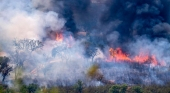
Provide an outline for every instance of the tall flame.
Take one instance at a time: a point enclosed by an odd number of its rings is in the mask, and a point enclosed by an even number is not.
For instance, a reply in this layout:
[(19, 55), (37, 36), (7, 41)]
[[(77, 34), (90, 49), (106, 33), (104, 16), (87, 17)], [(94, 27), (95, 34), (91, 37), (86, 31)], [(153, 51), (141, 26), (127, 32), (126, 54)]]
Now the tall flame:
[[(122, 62), (131, 62), (146, 63), (150, 63), (155, 66), (156, 65), (158, 65), (158, 61), (155, 56), (156, 55), (149, 55), (149, 53), (138, 53), (140, 54), (133, 57), (129, 57), (129, 55), (125, 53), (124, 54), (121, 48), (115, 48), (117, 49), (110, 48), (109, 50), (110, 56), (108, 61), (113, 61), (120, 62), (124, 61)], [(163, 61), (160, 63), (165, 63)]]
[(56, 41), (61, 42), (63, 41), (63, 37), (62, 33), (56, 33)]

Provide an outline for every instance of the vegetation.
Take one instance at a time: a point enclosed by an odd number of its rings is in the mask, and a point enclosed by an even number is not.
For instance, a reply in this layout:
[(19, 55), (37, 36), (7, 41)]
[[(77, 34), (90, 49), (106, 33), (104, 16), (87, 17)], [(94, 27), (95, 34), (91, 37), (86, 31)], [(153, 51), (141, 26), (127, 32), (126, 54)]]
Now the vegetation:
[(127, 87), (127, 85), (114, 85), (109, 89), (109, 93), (126, 93)]
[(80, 93), (82, 93), (83, 89), (83, 85), (82, 81), (79, 80), (77, 83), (76, 85), (75, 83), (75, 88), (74, 86), (75, 92)]
[(131, 86), (125, 85), (127, 84), (119, 85), (109, 85), (93, 86), (85, 86), (82, 81), (79, 80), (75, 85), (71, 86), (61, 86), (45, 87), (41, 87), (36, 84), (31, 84), (27, 85), (22, 82), (20, 79), (18, 84), (20, 84), (19, 89), (20, 90), (17, 90), (13, 88), (9, 88), (8, 86), (1, 84), (0, 87), (0, 93), (170, 93), (170, 83), (166, 85), (163, 86), (159, 85), (142, 86), (136, 86), (138, 85)]
[[(23, 82), (22, 78), (16, 78), (13, 83), (13, 87), (9, 87), (3, 83), (3, 82), (8, 74), (9, 76), (10, 71), (12, 71), (12, 67), (9, 66), (8, 63), (11, 60), (7, 57), (0, 57), (0, 73), (2, 76), (2, 81), (0, 84), (0, 93), (170, 93), (170, 83), (165, 84), (164, 86), (160, 85), (150, 85), (146, 86), (142, 85), (143, 86), (135, 85), (130, 85), (122, 84), (124, 85), (110, 83), (103, 83), (103, 82), (104, 82), (104, 78), (98, 70), (98, 65), (94, 65), (90, 68), (89, 69), (87, 75), (92, 79), (94, 79), (104, 84), (99, 86), (87, 86), (83, 83), (86, 83), (79, 80), (73, 85), (71, 86), (59, 86), (43, 87), (33, 83), (28, 85)], [(98, 79), (101, 78), (103, 79)]]
[(2, 83), (4, 81), (7, 75), (9, 75), (9, 72), (12, 71), (12, 67), (10, 67), (8, 63), (9, 63), (10, 59), (7, 57), (0, 57), (0, 74), (1, 74), (3, 78), (2, 79)]

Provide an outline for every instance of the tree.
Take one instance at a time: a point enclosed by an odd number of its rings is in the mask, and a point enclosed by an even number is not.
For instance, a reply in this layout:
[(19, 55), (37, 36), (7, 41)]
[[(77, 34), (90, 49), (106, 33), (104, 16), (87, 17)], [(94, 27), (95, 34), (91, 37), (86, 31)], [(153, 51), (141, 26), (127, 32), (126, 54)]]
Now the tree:
[(22, 93), (28, 93), (28, 89), (26, 85), (22, 85), (20, 91)]
[(143, 91), (141, 87), (139, 86), (136, 86), (132, 87), (133, 92), (136, 93), (143, 93)]
[(41, 41), (37, 40), (28, 39), (25, 39), (21, 40), (15, 40), (13, 41), (14, 45), (17, 49), (26, 50), (34, 51), (35, 50), (39, 48), (43, 47), (43, 43)]
[(24, 84), (22, 84), (20, 90), (21, 93), (35, 93), (37, 91), (38, 87), (38, 85), (34, 84), (29, 84), (28, 86)]
[(109, 93), (121, 93), (119, 92), (120, 90), (120, 86), (116, 85), (114, 85), (109, 89)]
[(126, 84), (123, 84), (121, 87), (121, 91), (119, 92), (123, 93), (126, 93), (126, 91), (128, 87)]
[(19, 40), (15, 39), (13, 42), (13, 44), (15, 48), (16, 49), (9, 54), (11, 54), (11, 58), (16, 65), (14, 69), (15, 73), (15, 79), (17, 79), (19, 75), (23, 68), (23, 63), (27, 60), (31, 58), (31, 56), (32, 52), (38, 49), (43, 47), (43, 43), (42, 42), (38, 40), (28, 39), (23, 39)]
[(127, 85), (123, 84), (125, 85), (114, 85), (109, 89), (109, 93), (126, 93), (127, 87)]
[(5, 93), (5, 90), (3, 86), (1, 84), (0, 86), (0, 93)]
[(96, 46), (97, 45), (93, 43), (95, 42), (89, 41), (85, 41), (84, 44), (86, 52), (85, 53), (86, 56), (92, 59), (92, 63), (94, 61), (94, 57), (98, 55), (100, 53), (97, 52), (98, 50)]
[(83, 84), (82, 81), (78, 80), (76, 86), (75, 84), (75, 89), (76, 93), (82, 93), (83, 88)]
[(29, 84), (28, 87), (28, 92), (31, 93), (36, 93), (34, 92), (38, 89), (38, 85), (34, 84)]
[(10, 64), (8, 64), (10, 61), (11, 60), (7, 57), (0, 57), (0, 72), (3, 78), (2, 80), (3, 82), (8, 74), (9, 76), (9, 72), (12, 71), (12, 67), (8, 65)]

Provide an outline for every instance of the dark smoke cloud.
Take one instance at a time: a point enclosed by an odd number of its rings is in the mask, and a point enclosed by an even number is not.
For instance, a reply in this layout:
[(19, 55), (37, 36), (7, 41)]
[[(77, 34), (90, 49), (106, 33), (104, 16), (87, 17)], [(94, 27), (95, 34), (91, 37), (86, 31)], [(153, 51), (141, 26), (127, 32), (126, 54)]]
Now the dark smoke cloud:
[[(117, 80), (114, 82), (123, 83), (127, 83), (131, 84), (138, 83), (146, 83), (145, 80), (147, 81), (149, 76), (150, 81), (156, 82), (160, 80), (165, 82), (165, 79), (161, 79), (163, 76), (155, 74), (157, 70), (158, 71), (163, 71), (165, 72), (168, 77), (170, 77), (169, 70), (164, 71), (164, 68), (156, 68), (156, 71), (152, 70), (148, 64), (145, 70), (145, 64), (134, 67), (128, 64), (110, 63), (108, 64), (105, 59), (105, 57), (109, 57), (109, 53), (108, 51), (110, 47), (116, 48), (119, 47), (123, 48), (123, 52), (125, 51), (133, 56), (139, 53), (140, 49), (144, 49), (141, 51), (149, 51), (151, 55), (154, 54), (158, 60), (164, 60), (168, 66), (170, 65), (169, 61), (170, 49), (169, 37), (170, 31), (170, 15), (169, 8), (170, 0), (94, 0), (71, 0), (33, 0), (25, 2), (24, 0), (19, 0), (15, 1), (9, 0), (1, 0), (0, 7), (1, 12), (0, 21), (1, 26), (0, 27), (0, 38), (4, 38), (8, 40), (15, 38), (20, 39), (27, 38), (40, 39), (45, 38), (47, 34), (51, 35), (52, 39), (44, 39), (44, 45), (43, 50), (37, 50), (31, 55), (36, 57), (27, 60), (31, 67), (27, 67), (27, 71), (28, 77), (35, 79), (36, 78), (40, 78), (50, 80), (56, 80), (64, 79), (61, 81), (67, 80), (72, 81), (71, 85), (77, 80), (85, 76), (86, 71), (91, 65), (95, 61), (97, 61), (101, 67), (100, 69), (106, 79), (111, 80)], [(64, 43), (61, 45), (55, 42), (56, 36), (57, 31), (64, 33), (65, 42), (75, 45), (71, 48), (66, 48), (69, 46)], [(9, 51), (8, 44), (4, 43), (3, 40), (0, 43), (3, 51)], [(71, 40), (69, 36), (73, 34), (65, 35), (67, 31), (74, 34), (75, 39)], [(36, 68), (37, 73), (31, 77), (29, 72)], [(84, 37), (79, 38), (78, 33), (83, 31)], [(137, 77), (138, 74), (140, 76), (141, 72), (142, 69), (144, 75), (146, 72), (146, 76), (145, 76)], [(96, 56), (100, 56), (98, 61), (95, 58)], [(132, 72), (137, 69), (137, 74)], [(106, 63), (101, 64), (101, 60), (105, 62)], [(7, 53), (11, 56), (11, 51)], [(24, 59), (26, 57), (21, 54)], [(34, 66), (30, 65), (34, 62)], [(100, 54), (95, 52), (100, 51)], [(77, 76), (72, 75), (76, 73)], [(132, 80), (133, 78), (137, 81)], [(41, 79), (39, 82), (41, 83)]]
[[(50, 7), (44, 6), (43, 9), (46, 8), (46, 11), (54, 11), (58, 12), (60, 16), (64, 18), (66, 20), (65, 25), (66, 30), (73, 32), (74, 35), (77, 35), (78, 32), (84, 30), (86, 31), (91, 39), (88, 39), (89, 42), (99, 42), (92, 45), (94, 46), (102, 48), (102, 50), (106, 43), (110, 46), (115, 47), (121, 46), (122, 47), (126, 46), (127, 44), (136, 38), (136, 36), (142, 36), (144, 35), (148, 37), (153, 40), (156, 38), (165, 38), (169, 39), (169, 19), (168, 15), (170, 14), (168, 10), (169, 10), (169, 0), (115, 0), (106, 0), (100, 3), (93, 3), (92, 0), (50, 0), (50, 3), (51, 1)], [(46, 5), (44, 4), (40, 4), (38, 8), (42, 10), (42, 6), (41, 5)], [(114, 32), (115, 33), (116, 31), (119, 35), (120, 36), (116, 36), (116, 41)], [(110, 40), (112, 35), (114, 40)]]
[[(90, 0), (67, 0), (62, 2), (64, 3), (63, 8), (61, 12), (61, 15), (65, 18), (67, 22), (66, 21), (65, 26), (67, 29), (75, 34), (79, 31), (78, 30), (75, 20), (76, 20), (75, 16), (76, 18), (76, 15), (78, 15), (82, 16), (87, 14), (88, 8), (90, 4)], [(83, 18), (82, 19), (83, 21)]]
[(54, 11), (60, 14), (58, 15), (66, 20), (65, 26), (66, 30), (70, 31), (74, 34), (77, 34), (78, 30), (77, 25), (78, 24), (80, 23), (76, 23), (76, 19), (78, 19), (75, 17), (79, 16), (80, 17), (81, 15), (81, 20), (83, 20), (84, 16), (87, 14), (88, 8), (90, 5), (90, 0), (47, 0), (49, 1), (42, 0), (44, 1), (38, 0), (32, 0), (34, 7), (39, 10), (46, 11)]
[(164, 29), (164, 33), (167, 33), (165, 34), (160, 34), (159, 32), (155, 32), (153, 29), (156, 25), (161, 24), (164, 22), (167, 24), (168, 24), (168, 17), (167, 19), (168, 8), (169, 6), (163, 2), (168, 2), (168, 0), (107, 0), (106, 5), (108, 6), (107, 10), (103, 14), (100, 20), (103, 25), (106, 25), (116, 20), (120, 20), (121, 22), (117, 28), (111, 29), (113, 30), (117, 30), (120, 34), (121, 35), (120, 40), (123, 41), (127, 42), (127, 40), (132, 39), (133, 39), (133, 37), (137, 35), (140, 36), (145, 35), (151, 38), (164, 37), (166, 38), (167, 34), (169, 34), (169, 30), (165, 29), (168, 28), (168, 27), (164, 25), (165, 28), (162, 29)]
[(169, 16), (170, 14), (169, 9), (170, 9), (169, 5), (170, 1), (168, 0), (114, 0), (102, 0), (104, 1), (98, 0), (51, 0), (47, 1), (33, 0), (36, 8), (45, 11), (54, 11), (58, 12), (60, 16), (64, 18), (66, 20), (65, 27), (67, 30), (72, 32), (76, 35), (78, 31), (84, 30), (89, 33), (94, 38), (99, 39), (99, 41), (103, 41), (109, 43), (107, 44), (112, 45), (113, 42), (107, 41), (108, 37), (106, 37), (116, 31), (120, 34), (120, 36), (117, 41), (119, 41), (115, 43), (122, 45), (121, 43), (129, 42), (130, 41), (134, 39), (134, 37), (139, 36), (145, 35), (152, 39), (154, 39), (158, 37), (161, 38), (168, 38), (169, 32), (168, 27), (164, 25), (162, 29), (164, 29), (164, 31), (155, 31), (155, 27), (158, 27), (158, 25), (163, 24), (169, 24), (170, 22)]
[[(50, 1), (54, 4), (51, 4), (52, 8), (49, 8), (45, 10), (48, 11), (52, 10), (58, 12), (59, 12), (61, 17), (65, 18), (66, 21), (65, 26), (66, 30), (73, 32), (75, 35), (78, 31), (77, 25), (75, 21), (77, 19), (76, 16), (82, 16), (86, 15), (88, 10), (88, 8), (90, 5), (90, 0), (52, 0)], [(82, 18), (81, 20), (83, 20), (83, 16)]]

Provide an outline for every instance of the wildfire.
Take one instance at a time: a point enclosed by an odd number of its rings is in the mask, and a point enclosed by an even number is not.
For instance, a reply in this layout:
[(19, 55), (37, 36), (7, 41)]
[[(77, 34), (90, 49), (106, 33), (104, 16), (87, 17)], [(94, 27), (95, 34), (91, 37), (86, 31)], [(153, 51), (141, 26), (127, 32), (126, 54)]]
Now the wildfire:
[(56, 41), (61, 42), (63, 41), (63, 37), (62, 33), (56, 33)]
[(128, 57), (129, 56), (122, 52), (123, 51), (119, 48), (118, 47), (115, 51), (113, 48), (110, 48), (109, 52), (110, 50), (110, 53), (111, 59), (115, 59), (117, 61), (121, 61), (119, 60), (124, 61), (130, 61), (132, 60)]
[[(156, 66), (154, 65), (158, 65), (158, 61), (154, 55), (149, 55), (149, 53), (138, 53), (140, 54), (133, 57), (129, 57), (129, 55), (125, 53), (120, 49), (122, 48), (117, 48), (115, 49), (111, 48), (109, 49), (110, 57), (108, 61), (111, 62), (109, 61), (122, 62), (132, 62), (145, 63), (149, 63), (149, 61), (152, 65)], [(160, 63), (165, 63), (163, 61)]]

